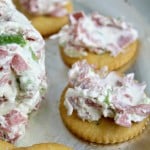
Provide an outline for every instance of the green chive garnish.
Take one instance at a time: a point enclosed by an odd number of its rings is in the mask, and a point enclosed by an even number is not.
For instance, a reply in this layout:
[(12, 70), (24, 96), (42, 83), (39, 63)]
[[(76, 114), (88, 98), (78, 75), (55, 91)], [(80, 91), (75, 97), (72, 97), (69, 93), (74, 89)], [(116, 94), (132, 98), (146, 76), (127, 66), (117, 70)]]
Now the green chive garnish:
[(26, 45), (26, 41), (23, 37), (23, 35), (19, 34), (13, 34), (15, 35), (11, 34), (12, 35), (6, 34), (1, 34), (0, 37), (0, 45), (13, 44), (14, 43), (18, 44), (23, 47), (24, 46)]

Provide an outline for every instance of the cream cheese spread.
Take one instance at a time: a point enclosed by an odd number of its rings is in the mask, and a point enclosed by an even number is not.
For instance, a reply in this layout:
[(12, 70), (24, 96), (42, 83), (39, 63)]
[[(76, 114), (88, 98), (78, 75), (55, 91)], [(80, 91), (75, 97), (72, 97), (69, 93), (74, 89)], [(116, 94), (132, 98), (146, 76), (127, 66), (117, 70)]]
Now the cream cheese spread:
[(109, 52), (111, 56), (115, 57), (116, 56), (120, 53), (124, 53), (123, 49), (136, 40), (137, 40), (138, 36), (138, 32), (130, 25), (118, 19), (106, 17), (100, 14), (96, 13), (94, 13), (88, 16), (86, 15), (82, 12), (78, 12), (74, 13), (69, 16), (70, 20), (70, 24), (69, 25), (65, 25), (59, 33), (59, 34), (53, 37), (59, 37), (59, 44), (64, 50), (67, 56), (74, 57), (86, 56), (88, 51), (89, 52), (95, 53), (97, 54), (101, 54), (107, 52)]
[(113, 118), (115, 123), (121, 126), (128, 127), (132, 126), (132, 122), (140, 122), (150, 114), (150, 98), (145, 95), (144, 90), (147, 84), (143, 83), (140, 83), (134, 80), (134, 74), (132, 73), (128, 74), (124, 76), (120, 76), (115, 72), (107, 73), (105, 69), (96, 71), (92, 66), (88, 65), (86, 61), (82, 61), (74, 64), (72, 68), (69, 72), (69, 87), (66, 92), (64, 104), (67, 109), (68, 115), (72, 115), (73, 111), (77, 111), (78, 116), (83, 120), (92, 121), (96, 121), (100, 120), (102, 116), (105, 117)]
[(68, 2), (68, 0), (20, 0), (20, 4), (22, 4), (22, 5), (29, 13), (37, 15), (48, 15), (52, 16), (61, 17), (67, 15), (68, 13), (67, 8), (66, 10), (65, 6)]
[(45, 43), (43, 39), (39, 33), (35, 30), (27, 19), (21, 14), (17, 11), (10, 0), (0, 0), (0, 61), (0, 139), (3, 139), (12, 142), (16, 141), (18, 138), (24, 134), (27, 123), (28, 123), (29, 115), (32, 111), (37, 109), (38, 106), (41, 101), (47, 86), (46, 82), (45, 69), (45, 48), (44, 50)]

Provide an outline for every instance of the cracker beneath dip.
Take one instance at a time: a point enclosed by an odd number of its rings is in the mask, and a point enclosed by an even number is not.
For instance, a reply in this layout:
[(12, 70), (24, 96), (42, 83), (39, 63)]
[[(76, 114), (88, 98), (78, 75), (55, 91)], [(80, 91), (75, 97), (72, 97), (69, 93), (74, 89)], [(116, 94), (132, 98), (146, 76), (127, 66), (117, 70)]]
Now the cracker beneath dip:
[(9, 143), (4, 141), (0, 141), (0, 150), (11, 150), (15, 147), (13, 145)]
[(72, 149), (68, 147), (61, 144), (53, 143), (41, 143), (43, 144), (38, 144), (28, 147), (16, 148), (12, 150), (72, 150)]
[(141, 83), (134, 79), (134, 73), (125, 74), (121, 74), (114, 71), (108, 72), (108, 69), (106, 67), (100, 70), (95, 69), (92, 65), (90, 65), (84, 60), (75, 63), (69, 71), (68, 74), (68, 85), (63, 92), (61, 96), (60, 103), (60, 113), (63, 120), (68, 129), (73, 133), (79, 137), (90, 142), (100, 143), (105, 144), (110, 144), (122, 142), (129, 140), (143, 132), (149, 120), (150, 110), (150, 98), (145, 94), (146, 83)]
[(67, 110), (64, 105), (64, 103), (65, 93), (68, 87), (66, 87), (61, 96), (60, 107), (60, 113), (63, 120), (63, 121), (69, 130), (78, 137), (83, 139), (84, 140), (91, 142), (105, 144), (111, 144), (123, 142), (129, 140), (142, 133), (146, 126), (149, 120), (149, 118), (144, 119), (144, 120), (139, 123), (134, 123), (133, 122), (132, 127), (128, 128), (120, 126), (114, 123), (114, 122), (112, 119), (104, 118), (97, 122), (93, 122), (83, 121), (77, 116), (76, 112), (72, 112), (74, 113), (70, 116), (67, 115)]
[(79, 60), (83, 60), (86, 59), (89, 64), (93, 64), (96, 68), (101, 68), (105, 66), (108, 66), (109, 70), (123, 70), (120, 72), (124, 72), (125, 71), (132, 66), (132, 62), (134, 62), (136, 55), (138, 47), (139, 42), (137, 41), (135, 41), (123, 50), (125, 52), (119, 54), (115, 57), (111, 56), (109, 52), (99, 55), (98, 55), (94, 53), (88, 52), (87, 56), (73, 57), (75, 58), (67, 56), (65, 53), (62, 47), (60, 47), (60, 52), (63, 62), (69, 67), (70, 67), (76, 62)]
[(117, 70), (125, 65), (133, 59), (136, 54), (138, 46), (139, 40), (138, 35), (138, 31), (131, 26), (127, 23), (123, 21), (116, 18), (108, 17), (101, 15), (103, 14), (94, 13), (87, 15), (83, 12), (77, 12), (69, 15), (69, 25), (65, 25), (60, 31), (57, 35), (51, 37), (51, 39), (59, 38), (59, 46), (62, 59), (66, 65), (70, 67), (76, 62), (85, 59), (89, 64), (93, 64), (96, 68), (100, 69), (105, 66), (109, 66), (108, 67), (110, 71)]
[[(17, 9), (26, 15), (36, 29), (44, 36), (45, 36), (45, 37), (55, 33), (59, 31), (64, 25), (68, 23), (68, 18), (67, 16), (61, 17), (56, 17), (45, 15), (35, 15), (31, 14), (24, 9), (19, 2), (19, 0), (13, 0), (15, 5), (16, 5)], [(65, 6), (70, 14), (71, 11), (72, 13), (73, 8), (72, 3), (69, 1)]]

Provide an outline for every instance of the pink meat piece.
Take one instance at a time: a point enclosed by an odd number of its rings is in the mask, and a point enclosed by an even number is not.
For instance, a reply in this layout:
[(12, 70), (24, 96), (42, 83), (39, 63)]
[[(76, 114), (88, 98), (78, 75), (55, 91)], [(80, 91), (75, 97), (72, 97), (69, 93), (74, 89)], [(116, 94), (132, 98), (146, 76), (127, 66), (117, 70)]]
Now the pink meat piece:
[[(82, 39), (87, 39), (88, 42), (89, 40), (90, 45), (97, 47), (99, 46), (101, 42), (99, 40), (92, 36), (90, 32), (88, 32), (88, 31), (82, 24), (82, 22), (78, 21), (74, 26), (73, 32), (74, 34), (74, 40), (72, 41), (75, 41), (77, 46), (86, 47), (88, 48), (87, 43)], [(83, 36), (82, 37), (82, 38), (79, 37)]]
[(74, 24), (75, 23), (80, 19), (85, 17), (85, 14), (81, 11), (82, 12), (77, 12), (70, 15), (69, 14), (69, 18), (70, 24)]
[(0, 59), (6, 58), (8, 56), (8, 52), (4, 50), (0, 49)]
[(8, 134), (10, 134), (12, 132), (11, 129), (0, 127), (0, 139), (2, 140), (7, 139), (7, 142), (14, 143), (21, 135), (18, 133), (16, 133), (12, 136), (14, 137), (10, 137)]
[(128, 114), (129, 113), (132, 114), (136, 114), (140, 116), (146, 116), (150, 114), (150, 104), (139, 104), (141, 105), (133, 106), (131, 107), (126, 110)]
[(97, 13), (93, 13), (91, 17), (92, 21), (93, 20), (97, 26), (102, 26), (103, 24), (104, 19)]
[(94, 107), (96, 109), (101, 109), (102, 107), (98, 104), (89, 99), (88, 99), (84, 102), (89, 106)]
[[(86, 16), (85, 15), (83, 12), (79, 12), (75, 13), (71, 15), (70, 16), (70, 24), (72, 25), (71, 27), (70, 34), (73, 38), (72, 40), (71, 38), (70, 44), (78, 50), (79, 50), (81, 49), (76, 47), (88, 48), (87, 42), (87, 40), (90, 46), (90, 47), (94, 47), (96, 48), (91, 48), (91, 50), (93, 50), (95, 52), (99, 51), (98, 48), (99, 47), (101, 46), (101, 41), (93, 36), (92, 35), (88, 30), (89, 29), (83, 26), (83, 21)], [(86, 39), (86, 43), (85, 41), (84, 39)]]
[(95, 23), (97, 26), (106, 26), (119, 29), (123, 29), (123, 28), (120, 24), (120, 22), (115, 19), (111, 18), (108, 18), (97, 13), (93, 13), (91, 17), (91, 18)]
[(16, 55), (13, 56), (15, 57), (13, 57), (11, 62), (11, 66), (17, 74), (21, 74), (19, 73), (27, 70), (28, 70), (29, 67), (28, 66), (24, 59), (19, 55), (17, 53)]
[(132, 35), (125, 36), (121, 35), (123, 36), (120, 36), (117, 42), (117, 43), (120, 48), (124, 47), (129, 43), (133, 41)]
[(135, 106), (131, 107), (128, 107), (126, 110), (125, 107), (123, 113), (121, 113), (123, 112), (119, 113), (119, 116), (115, 122), (119, 125), (126, 127), (130, 127), (132, 123), (129, 119), (128, 116), (131, 114), (133, 114), (145, 117), (149, 115), (150, 113), (150, 105), (143, 104)]
[(119, 114), (119, 116), (116, 121), (116, 123), (122, 126), (128, 127), (131, 126), (132, 122), (128, 118), (129, 115), (133, 115), (134, 114), (139, 116), (146, 117), (150, 114), (150, 104), (141, 104), (133, 106), (127, 105), (122, 104), (124, 103), (120, 103), (116, 101), (114, 104), (115, 109), (117, 114)]
[[(4, 115), (3, 116), (5, 120), (5, 121), (2, 125), (1, 123), (0, 130), (0, 139), (7, 139), (8, 142), (14, 143), (20, 136), (21, 135), (17, 132), (19, 131), (14, 131), (13, 127), (16, 126), (14, 127), (18, 127), (20, 125), (25, 125), (26, 127), (28, 120), (28, 118), (27, 117), (22, 115), (19, 111), (15, 110), (11, 110), (8, 114)], [(11, 137), (9, 134), (13, 133), (11, 132), (14, 132), (13, 136)]]
[(130, 25), (126, 24), (118, 19), (110, 18), (108, 18), (104, 16), (97, 13), (93, 13), (91, 17), (91, 18), (95, 23), (97, 26), (106, 26), (119, 29), (119, 30), (124, 29), (126, 29), (130, 27), (128, 26)]
[(4, 115), (5, 119), (6, 120), (9, 127), (14, 126), (20, 124), (27, 124), (27, 117), (23, 116), (21, 113), (16, 110), (13, 110), (8, 113), (9, 114)]
[[(69, 81), (71, 85), (75, 87), (75, 86), (79, 86), (83, 89), (89, 89), (96, 88), (100, 90), (101, 90), (100, 85), (97, 83), (100, 82), (99, 79), (99, 75), (98, 75), (93, 78), (92, 78), (88, 76), (88, 72), (92, 71), (91, 70), (91, 67), (88, 65), (87, 65), (86, 61), (81, 61), (83, 62), (78, 62), (72, 66), (74, 67), (72, 68), (77, 68), (75, 67), (79, 66), (79, 70), (77, 70), (76, 77), (74, 78), (69, 78)], [(71, 72), (70, 71), (69, 76), (71, 76)]]
[(128, 114), (126, 113), (122, 113), (124, 114), (120, 114), (116, 120), (115, 123), (122, 126), (126, 127), (130, 127), (131, 125), (131, 121), (129, 121), (128, 116)]
[(3, 75), (0, 79), (0, 86), (4, 86), (3, 85), (8, 83), (9, 82), (9, 78), (10, 78), (9, 74), (7, 74)]
[(70, 70), (69, 75), (69, 83), (73, 86), (79, 86), (79, 85), (83, 79), (84, 79), (86, 74), (88, 73), (90, 68), (86, 63), (85, 61), (81, 61), (83, 62), (78, 62), (73, 65), (72, 67), (75, 68), (78, 66), (80, 67), (78, 69), (80, 70), (77, 70), (76, 75), (76, 77), (74, 78), (71, 77), (72, 73)]

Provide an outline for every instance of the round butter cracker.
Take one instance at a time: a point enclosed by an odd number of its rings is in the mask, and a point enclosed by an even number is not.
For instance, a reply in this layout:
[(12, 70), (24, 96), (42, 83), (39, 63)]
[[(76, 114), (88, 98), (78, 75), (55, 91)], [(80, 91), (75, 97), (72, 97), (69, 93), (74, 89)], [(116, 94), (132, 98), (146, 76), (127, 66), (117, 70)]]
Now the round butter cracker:
[(70, 67), (76, 62), (80, 60), (86, 59), (89, 64), (93, 64), (98, 69), (100, 69), (105, 66), (108, 66), (109, 71), (116, 70), (118, 70), (124, 67), (122, 70), (125, 71), (130, 67), (133, 61), (134, 59), (135, 61), (135, 56), (136, 56), (139, 43), (138, 39), (128, 46), (129, 47), (124, 48), (123, 52), (119, 54), (115, 57), (111, 56), (110, 53), (107, 52), (102, 54), (97, 54), (90, 52), (86, 52), (88, 53), (87, 56), (82, 56), (77, 58), (73, 57), (70, 57), (65, 54), (63, 47), (60, 47), (60, 52), (63, 62), (69, 67)]
[(83, 121), (77, 116), (76, 112), (72, 112), (74, 113), (70, 116), (67, 115), (67, 111), (64, 105), (64, 103), (65, 93), (68, 87), (63, 91), (60, 102), (60, 113), (63, 121), (69, 130), (78, 137), (84, 140), (91, 142), (105, 144), (111, 144), (123, 142), (131, 139), (143, 132), (149, 120), (149, 118), (144, 119), (144, 120), (139, 123), (134, 123), (133, 122), (132, 127), (128, 128), (120, 126), (114, 123), (115, 122), (111, 119), (105, 118), (99, 119), (101, 120), (97, 122), (93, 122)]
[(11, 150), (15, 147), (13, 145), (7, 142), (3, 141), (0, 140), (0, 150)]
[(25, 147), (15, 148), (12, 150), (72, 150), (72, 149), (68, 147), (61, 144), (53, 143), (44, 143), (40, 144), (36, 144), (32, 146), (28, 147)]
[[(60, 17), (56, 17), (45, 15), (38, 15), (36, 16), (29, 13), (20, 5), (19, 0), (13, 0), (14, 4), (15, 4), (17, 9), (26, 15), (29, 20), (31, 20), (31, 22), (36, 29), (45, 37), (46, 37), (53, 34), (58, 32), (64, 25), (68, 23), (69, 19), (68, 21), (68, 16)], [(68, 0), (68, 2), (65, 7), (68, 11), (69, 13), (73, 11), (73, 7), (72, 3)]]

